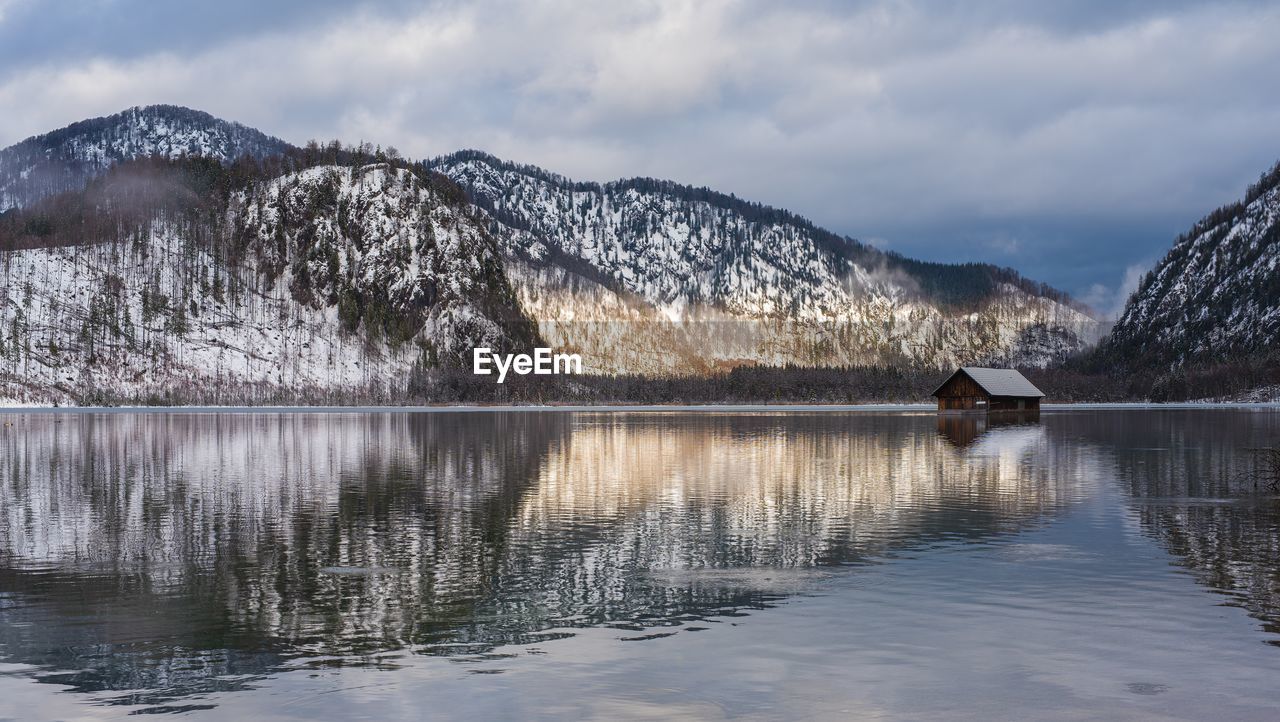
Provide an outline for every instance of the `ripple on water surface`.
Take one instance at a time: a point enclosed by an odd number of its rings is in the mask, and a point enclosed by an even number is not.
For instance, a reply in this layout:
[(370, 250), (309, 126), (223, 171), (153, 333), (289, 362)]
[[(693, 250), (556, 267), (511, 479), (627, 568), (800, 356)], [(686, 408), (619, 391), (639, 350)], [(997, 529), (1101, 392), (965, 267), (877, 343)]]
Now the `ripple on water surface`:
[[(1222, 625), (1208, 641), (1223, 664), (1273, 670), (1280, 653), (1256, 642), (1274, 640), (1280, 604), (1277, 504), (1231, 485), (1247, 470), (1246, 451), (1277, 435), (1276, 414), (1099, 412), (1047, 414), (1037, 423), (974, 427), (920, 413), (696, 413), (22, 414), (0, 442), (0, 641), (6, 683), (54, 711), (53, 690), (71, 690), (84, 702), (134, 711), (267, 714), (275, 685), (354, 702), (340, 692), (359, 670), (386, 675), (365, 692), (475, 701), (478, 690), (509, 701), (590, 690), (596, 700), (647, 698), (644, 708), (754, 714), (771, 709), (833, 717), (845, 709), (928, 715), (927, 695), (895, 695), (899, 678), (964, 699), (977, 688), (1022, 704), (1048, 684), (1078, 713), (1099, 712), (1109, 704), (1183, 704), (1204, 688), (1181, 665), (1185, 629)], [(1163, 661), (1143, 673), (1094, 674), (1137, 648)], [(797, 679), (779, 687), (778, 675), (793, 668), (830, 685), (808, 695)], [(737, 670), (736, 675), (696, 675), (684, 659)], [(699, 687), (668, 699), (651, 690), (689, 685), (693, 674)], [(1252, 616), (1222, 617), (1222, 599)], [(352, 712), (338, 704), (323, 717)]]

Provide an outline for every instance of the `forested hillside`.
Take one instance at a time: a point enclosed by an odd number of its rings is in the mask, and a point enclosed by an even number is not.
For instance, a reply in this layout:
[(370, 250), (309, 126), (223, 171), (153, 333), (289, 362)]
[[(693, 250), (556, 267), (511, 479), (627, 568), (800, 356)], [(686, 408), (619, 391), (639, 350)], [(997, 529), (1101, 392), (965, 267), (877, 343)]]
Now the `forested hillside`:
[[(963, 363), (994, 363), (1044, 366), (1085, 348), (1096, 339), (1100, 327), (1089, 311), (1055, 290), (993, 265), (925, 263), (904, 258), (828, 232), (793, 214), (709, 190), (644, 178), (601, 184), (575, 182), (538, 168), (504, 162), (474, 150), (432, 160), (426, 165), (456, 180), (492, 219), (491, 229), (513, 262), (512, 277), (525, 307), (551, 342), (593, 349), (601, 372), (699, 373), (744, 364), (848, 365), (921, 364), (938, 368)], [(663, 358), (654, 358), (648, 348), (670, 349)]]
[(83, 188), (88, 181), (119, 162), (145, 157), (158, 156), (171, 159), (186, 156), (212, 158), (227, 163), (244, 156), (264, 158), (280, 154), (290, 146), (285, 142), (243, 125), (218, 119), (206, 113), (177, 106), (154, 105), (132, 108), (114, 115), (81, 121), (55, 131), (30, 138), (0, 151), (0, 211), (22, 206), (61, 192)]
[(890, 254), (825, 230), (792, 213), (702, 188), (643, 178), (604, 184), (583, 183), (469, 150), (429, 161), (406, 160), (391, 148), (310, 143), (300, 148), (252, 129), (182, 107), (151, 106), (78, 123), (0, 151), (0, 343), (0, 398), (22, 401), (279, 401), (444, 399), (458, 393), (471, 348), (526, 349), (538, 343), (581, 354), (594, 386), (543, 385), (566, 396), (613, 393), (610, 378), (719, 378), (735, 368), (863, 369), (868, 380), (891, 368), (925, 376), (960, 362), (1045, 367), (1090, 346), (1100, 327), (1090, 311), (1060, 292), (991, 265), (926, 263)]
[(334, 150), (325, 156), (294, 151), (262, 162), (248, 157), (229, 165), (212, 158), (148, 158), (116, 165), (81, 190), (64, 193), (0, 216), (0, 353), (1, 395), (19, 399), (59, 401), (161, 400), (202, 389), (215, 401), (222, 392), (230, 399), (321, 399), (336, 392), (390, 401), (402, 396), (412, 369), (460, 366), (475, 344), (511, 350), (533, 347), (537, 333), (516, 304), (495, 243), (452, 182), (363, 154)]
[(1146, 275), (1106, 340), (1097, 351), (1095, 362), (1102, 372), (1149, 373), (1156, 377), (1153, 391), (1157, 398), (1225, 396), (1272, 385), (1280, 386), (1280, 164), (1262, 176), (1241, 201), (1214, 211), (1177, 239), (1169, 253)]

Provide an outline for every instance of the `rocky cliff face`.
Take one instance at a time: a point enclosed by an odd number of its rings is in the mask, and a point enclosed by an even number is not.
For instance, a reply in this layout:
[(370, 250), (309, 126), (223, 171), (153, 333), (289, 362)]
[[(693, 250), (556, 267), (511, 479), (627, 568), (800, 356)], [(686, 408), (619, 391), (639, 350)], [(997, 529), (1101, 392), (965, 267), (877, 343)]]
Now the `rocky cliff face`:
[(359, 328), (397, 344), (413, 340), (425, 347), (429, 364), (467, 365), (474, 346), (503, 347), (534, 340), (504, 273), (497, 246), (468, 204), (450, 201), (410, 170), (379, 163), (359, 167), (319, 166), (259, 184), (234, 199), (229, 210), (238, 235), (260, 251), (260, 259), (266, 268), (279, 269), (295, 300), (316, 309), (334, 307), (349, 332)]

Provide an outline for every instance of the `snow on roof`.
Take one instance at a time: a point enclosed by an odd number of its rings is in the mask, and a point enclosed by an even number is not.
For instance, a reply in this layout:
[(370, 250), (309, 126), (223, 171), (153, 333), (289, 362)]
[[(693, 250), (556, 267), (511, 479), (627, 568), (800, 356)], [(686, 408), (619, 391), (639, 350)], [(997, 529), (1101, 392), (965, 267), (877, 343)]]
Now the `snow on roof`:
[[(956, 373), (963, 372), (967, 375), (991, 396), (1036, 397), (1043, 397), (1044, 394), (1016, 370), (978, 367), (961, 367)], [(943, 385), (934, 391), (935, 396), (956, 374), (952, 374)]]

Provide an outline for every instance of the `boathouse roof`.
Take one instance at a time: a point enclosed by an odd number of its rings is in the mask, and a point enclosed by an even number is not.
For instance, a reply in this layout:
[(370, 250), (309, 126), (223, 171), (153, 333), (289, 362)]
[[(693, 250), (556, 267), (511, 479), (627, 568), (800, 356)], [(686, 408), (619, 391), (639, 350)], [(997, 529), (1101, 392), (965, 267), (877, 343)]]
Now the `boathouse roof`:
[(1045, 395), (1017, 370), (979, 367), (961, 367), (944, 381), (931, 395), (936, 396), (958, 374), (962, 373), (968, 376), (991, 397), (1014, 397), (1041, 398)]

